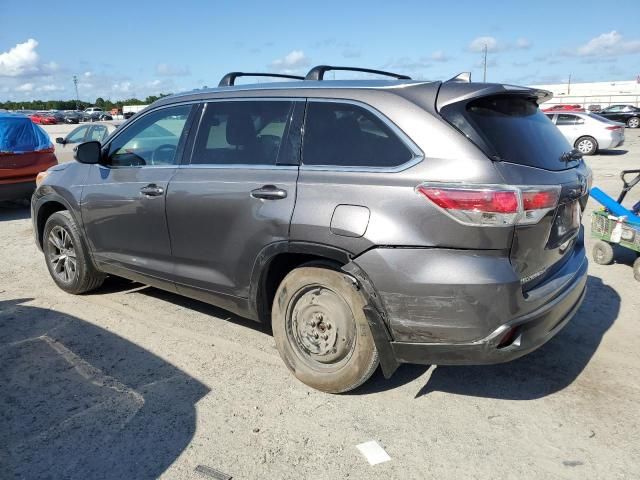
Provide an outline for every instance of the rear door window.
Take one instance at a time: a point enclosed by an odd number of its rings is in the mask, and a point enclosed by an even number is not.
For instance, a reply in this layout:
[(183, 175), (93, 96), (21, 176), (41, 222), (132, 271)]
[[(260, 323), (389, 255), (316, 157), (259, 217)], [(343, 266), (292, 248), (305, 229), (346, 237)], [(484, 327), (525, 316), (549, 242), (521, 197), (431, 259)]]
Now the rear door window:
[[(460, 102), (444, 107), (441, 112), (444, 118), (470, 138), (493, 160), (525, 165), (550, 170), (561, 170), (574, 167), (576, 162), (565, 162), (561, 160), (563, 153), (570, 151), (571, 147), (561, 132), (539, 108), (534, 99), (513, 95), (497, 95), (478, 99), (467, 102)], [(560, 125), (559, 117), (556, 124)]]
[(308, 104), (305, 122), (303, 148), (303, 165), (315, 165), (349, 167), (393, 167), (401, 165), (412, 159), (413, 153), (395, 133), (376, 115), (362, 107), (348, 103), (316, 102), (312, 101)]
[(278, 161), (282, 142), (288, 127), (294, 103), (291, 101), (265, 100), (253, 101), (229, 101), (211, 102), (206, 105), (205, 111), (199, 128), (191, 163), (198, 165), (275, 165)]
[(580, 119), (576, 115), (564, 114), (559, 114), (556, 123), (557, 126), (566, 126), (575, 125), (579, 123), (584, 123), (582, 122), (577, 121), (582, 119)]

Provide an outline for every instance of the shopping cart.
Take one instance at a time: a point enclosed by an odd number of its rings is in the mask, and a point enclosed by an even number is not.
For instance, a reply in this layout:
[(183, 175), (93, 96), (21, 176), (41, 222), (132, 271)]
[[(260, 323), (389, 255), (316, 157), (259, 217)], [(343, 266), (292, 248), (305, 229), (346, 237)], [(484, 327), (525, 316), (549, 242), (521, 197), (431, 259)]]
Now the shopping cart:
[[(622, 202), (629, 191), (640, 182), (640, 170), (626, 170), (621, 172), (620, 176), (623, 182), (623, 188), (617, 200), (615, 200), (596, 187), (591, 188), (590, 195), (605, 208), (593, 212), (591, 226), (592, 235), (598, 239), (593, 248), (592, 255), (595, 262), (602, 265), (610, 264), (614, 258), (613, 243), (634, 251), (638, 256), (633, 265), (634, 278), (640, 282), (640, 202), (636, 203), (630, 210), (622, 206)], [(627, 178), (631, 175), (636, 175), (627, 182)]]

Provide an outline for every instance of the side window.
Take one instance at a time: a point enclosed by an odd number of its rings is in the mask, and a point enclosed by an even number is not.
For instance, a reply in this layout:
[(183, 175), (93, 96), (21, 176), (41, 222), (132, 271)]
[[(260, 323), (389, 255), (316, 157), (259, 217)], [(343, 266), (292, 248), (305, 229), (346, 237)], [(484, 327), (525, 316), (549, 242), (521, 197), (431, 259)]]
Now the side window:
[(101, 142), (107, 135), (107, 128), (103, 125), (96, 125), (98, 126), (93, 126), (88, 138), (88, 140), (100, 141)]
[(303, 144), (303, 165), (314, 165), (364, 167), (391, 167), (400, 165), (410, 160), (414, 156), (409, 149), (380, 118), (360, 106), (343, 103), (313, 102), (308, 103)]
[(68, 135), (66, 139), (66, 143), (78, 143), (83, 142), (88, 130), (89, 126), (82, 126), (77, 128)]
[(229, 165), (233, 164), (260, 165), (276, 165), (280, 149), (291, 115), (294, 102), (288, 101), (273, 101), (257, 100), (248, 101), (208, 102), (199, 128), (191, 163), (199, 165)]
[(550, 114), (548, 113), (546, 114), (545, 114), (548, 119), (553, 122), (553, 120), (554, 114)]
[(116, 167), (131, 166), (153, 166), (172, 165), (178, 163), (177, 152), (179, 142), (191, 109), (191, 105), (182, 105), (158, 110), (137, 119), (111, 142), (107, 159), (104, 164)]
[(559, 126), (575, 125), (576, 123), (576, 118), (578, 118), (574, 115), (564, 114), (559, 114), (557, 118), (556, 125)]

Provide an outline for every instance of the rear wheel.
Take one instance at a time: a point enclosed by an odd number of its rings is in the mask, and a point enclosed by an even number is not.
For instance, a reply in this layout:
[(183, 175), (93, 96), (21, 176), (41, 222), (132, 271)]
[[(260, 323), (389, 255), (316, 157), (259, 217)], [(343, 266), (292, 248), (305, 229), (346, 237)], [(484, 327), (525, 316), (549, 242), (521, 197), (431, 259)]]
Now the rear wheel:
[(593, 248), (592, 253), (593, 260), (597, 263), (601, 265), (608, 265), (613, 261), (614, 257), (614, 252), (612, 246), (608, 243), (598, 239)]
[(363, 312), (366, 300), (347, 275), (327, 268), (301, 267), (290, 272), (279, 285), (272, 307), (272, 321), (274, 338), (280, 355), (287, 366), (298, 379), (312, 388), (331, 393), (346, 392), (359, 386), (371, 376), (378, 364), (378, 355), (369, 326)]
[(630, 128), (636, 128), (640, 127), (640, 118), (638, 117), (631, 117), (633, 118), (629, 118), (627, 122), (627, 126)]
[(63, 290), (69, 293), (78, 294), (90, 291), (98, 287), (103, 283), (105, 276), (96, 270), (91, 261), (87, 250), (82, 241), (78, 227), (69, 211), (60, 211), (51, 215), (46, 222), (43, 235), (43, 250), (49, 272), (55, 283)]
[(634, 261), (633, 266), (633, 272), (635, 280), (640, 281), (640, 257), (639, 257)]
[(583, 136), (578, 139), (575, 143), (575, 148), (579, 150), (581, 154), (586, 155), (591, 155), (595, 154), (598, 148), (597, 141), (593, 137), (587, 136)]

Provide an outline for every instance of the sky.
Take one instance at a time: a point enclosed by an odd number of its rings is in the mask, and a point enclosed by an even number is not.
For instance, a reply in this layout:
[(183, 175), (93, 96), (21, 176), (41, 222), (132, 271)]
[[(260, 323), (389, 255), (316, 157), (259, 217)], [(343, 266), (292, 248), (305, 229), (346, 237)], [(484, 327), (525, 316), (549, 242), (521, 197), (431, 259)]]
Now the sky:
[(471, 71), (473, 80), (482, 81), (482, 50), (487, 46), (487, 81), (527, 85), (566, 82), (570, 74), (572, 82), (635, 80), (640, 74), (640, 4), (639, 0), (596, 2), (589, 0), (519, 2), (443, 1), (279, 1), (239, 1), (93, 0), (57, 2), (34, 0), (0, 0), (0, 100), (75, 99), (73, 76), (77, 75), (80, 100), (92, 101), (99, 97), (115, 100), (215, 86), (227, 71), (260, 71), (304, 74), (311, 66), (319, 64), (345, 65), (392, 70), (420, 79), (445, 80), (463, 71)]

